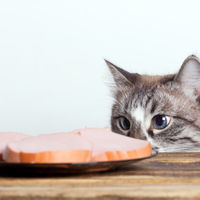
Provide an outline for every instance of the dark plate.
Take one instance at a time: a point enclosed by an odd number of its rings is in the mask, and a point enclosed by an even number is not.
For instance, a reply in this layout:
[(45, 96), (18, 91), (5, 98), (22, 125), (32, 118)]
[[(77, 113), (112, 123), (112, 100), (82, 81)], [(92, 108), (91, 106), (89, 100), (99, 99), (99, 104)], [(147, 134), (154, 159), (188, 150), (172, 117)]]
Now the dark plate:
[(117, 161), (95, 162), (70, 163), (45, 163), (41, 164), (23, 163), (12, 163), (0, 162), (0, 176), (20, 176), (18, 177), (28, 176), (32, 177), (39, 176), (61, 176), (72, 174), (82, 174), (92, 172), (99, 172), (104, 171), (111, 170), (130, 164), (132, 164), (145, 159), (150, 158), (156, 155), (158, 153), (155, 153), (151, 155), (151, 156), (138, 159), (124, 160)]

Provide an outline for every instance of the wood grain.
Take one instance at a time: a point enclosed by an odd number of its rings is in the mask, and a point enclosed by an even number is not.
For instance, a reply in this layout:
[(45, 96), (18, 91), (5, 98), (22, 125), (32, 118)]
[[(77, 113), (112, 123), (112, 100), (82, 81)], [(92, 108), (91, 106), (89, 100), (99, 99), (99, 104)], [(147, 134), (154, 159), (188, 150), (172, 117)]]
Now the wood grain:
[(200, 153), (161, 153), (155, 157), (137, 163), (114, 171), (80, 175), (76, 176), (35, 178), (22, 178), (0, 177), (0, 200), (8, 200), (16, 199), (14, 200), (35, 199), (41, 200), (54, 199), (58, 200), (63, 199), (68, 199), (72, 200), (77, 199), (118, 199), (153, 199), (200, 199)]

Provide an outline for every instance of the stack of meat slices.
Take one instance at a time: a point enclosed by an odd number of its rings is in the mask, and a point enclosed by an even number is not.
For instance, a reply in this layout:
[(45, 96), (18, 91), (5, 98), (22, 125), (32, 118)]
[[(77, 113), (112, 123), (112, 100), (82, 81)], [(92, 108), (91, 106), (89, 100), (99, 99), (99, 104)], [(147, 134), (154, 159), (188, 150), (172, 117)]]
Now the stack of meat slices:
[(72, 163), (81, 162), (104, 161), (111, 161), (132, 159), (143, 158), (152, 155), (152, 149), (150, 143), (147, 141), (135, 139), (112, 132), (107, 129), (89, 128), (84, 129), (76, 130), (72, 131), (74, 132), (64, 133), (44, 134), (36, 136), (30, 136), (18, 133), (0, 133), (0, 151), (2, 159), (7, 162), (35, 163)]

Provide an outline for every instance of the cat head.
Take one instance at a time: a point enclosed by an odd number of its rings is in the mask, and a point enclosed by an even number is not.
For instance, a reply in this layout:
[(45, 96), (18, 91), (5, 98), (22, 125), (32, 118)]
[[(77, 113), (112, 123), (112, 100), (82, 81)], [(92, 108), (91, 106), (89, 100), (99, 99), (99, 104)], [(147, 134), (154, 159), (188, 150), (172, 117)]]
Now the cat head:
[(200, 151), (200, 62), (198, 58), (192, 55), (186, 58), (177, 74), (173, 74), (161, 76), (156, 76), (142, 75), (135, 73), (130, 73), (120, 68), (108, 61), (106, 61), (114, 80), (114, 90), (113, 88), (114, 103), (112, 107), (111, 124), (112, 130), (115, 132), (139, 139), (146, 139), (151, 142), (153, 149), (161, 152), (180, 151)]

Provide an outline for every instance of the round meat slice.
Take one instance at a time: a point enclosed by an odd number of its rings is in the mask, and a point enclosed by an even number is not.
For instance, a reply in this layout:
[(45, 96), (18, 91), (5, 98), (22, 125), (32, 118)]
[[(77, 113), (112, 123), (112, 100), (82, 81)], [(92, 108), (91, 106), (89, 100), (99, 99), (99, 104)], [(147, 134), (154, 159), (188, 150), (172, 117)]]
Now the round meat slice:
[(152, 155), (152, 150), (151, 146), (149, 142), (144, 140), (136, 139), (122, 135), (112, 132), (107, 129), (87, 128), (78, 131), (82, 136), (86, 138), (93, 144), (92, 161), (108, 161), (121, 160), (134, 159), (147, 157)]
[(8, 143), (18, 141), (25, 138), (30, 137), (31, 137), (31, 136), (23, 134), (24, 133), (10, 132), (0, 132), (0, 161), (2, 161), (2, 153), (6, 147)]
[(3, 156), (6, 162), (11, 162), (34, 163), (67, 163), (82, 162), (86, 162), (91, 160), (91, 144), (77, 132), (73, 132), (69, 133), (58, 133), (45, 135), (45, 134), (23, 139), (17, 142), (13, 142), (8, 144), (6, 149), (3, 154)]

